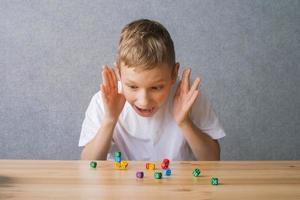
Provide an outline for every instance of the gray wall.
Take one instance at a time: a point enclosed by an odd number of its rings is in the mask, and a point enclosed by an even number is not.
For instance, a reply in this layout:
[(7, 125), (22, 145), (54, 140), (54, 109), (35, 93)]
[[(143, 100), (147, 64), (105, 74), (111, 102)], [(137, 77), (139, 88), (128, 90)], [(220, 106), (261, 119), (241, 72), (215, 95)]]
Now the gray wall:
[(222, 148), (222, 159), (228, 160), (294, 159), (300, 159), (299, 113), (300, 107), (300, 1), (271, 1), (267, 0), (255, 1), (212, 0), (202, 1), (116, 1), (39, 1), (22, 1), (0, 0), (0, 155), (0, 159), (79, 159), (80, 150), (77, 146), (84, 113), (92, 96), (97, 90), (101, 80), (100, 73), (101, 65), (105, 63), (113, 64), (120, 32), (124, 25), (137, 18), (149, 18), (159, 21), (167, 27), (174, 40), (178, 61), (184, 66), (192, 67), (194, 75), (198, 74), (204, 78), (203, 88), (208, 94), (223, 125), (227, 135), (221, 142)]

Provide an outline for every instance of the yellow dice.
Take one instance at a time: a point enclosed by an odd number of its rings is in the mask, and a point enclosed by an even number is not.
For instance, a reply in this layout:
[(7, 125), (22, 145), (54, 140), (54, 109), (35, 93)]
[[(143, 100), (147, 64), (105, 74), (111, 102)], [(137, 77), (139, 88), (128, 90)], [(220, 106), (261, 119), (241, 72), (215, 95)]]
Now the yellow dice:
[(126, 169), (128, 165), (128, 162), (126, 161), (122, 161), (120, 162), (116, 162), (114, 163), (115, 169)]
[(120, 169), (121, 165), (119, 162), (116, 162), (114, 163), (115, 169)]
[(128, 162), (124, 160), (123, 161), (122, 160), (120, 164), (122, 169), (123, 169), (127, 168), (128, 164)]

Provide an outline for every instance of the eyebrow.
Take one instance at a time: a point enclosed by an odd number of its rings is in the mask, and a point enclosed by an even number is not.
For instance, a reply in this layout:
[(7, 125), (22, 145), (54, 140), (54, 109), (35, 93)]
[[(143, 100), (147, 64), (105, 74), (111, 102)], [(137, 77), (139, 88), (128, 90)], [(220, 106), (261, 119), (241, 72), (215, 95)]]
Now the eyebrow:
[[(154, 81), (150, 84), (158, 84), (164, 82), (166, 81), (163, 79), (159, 79)], [(136, 82), (132, 80), (127, 79), (125, 82), (127, 83), (136, 84)]]

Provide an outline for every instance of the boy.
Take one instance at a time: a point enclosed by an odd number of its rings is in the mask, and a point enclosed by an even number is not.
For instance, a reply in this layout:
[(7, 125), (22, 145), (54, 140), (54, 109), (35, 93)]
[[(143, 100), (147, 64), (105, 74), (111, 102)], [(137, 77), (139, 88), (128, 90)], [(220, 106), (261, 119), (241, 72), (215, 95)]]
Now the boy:
[(180, 81), (176, 81), (180, 64), (175, 62), (175, 54), (173, 42), (168, 32), (160, 23), (145, 19), (130, 22), (122, 31), (118, 49), (117, 58), (114, 69), (104, 64), (102, 71), (102, 78), (103, 82), (100, 86), (100, 91), (94, 95), (86, 112), (85, 118), (83, 122), (79, 145), (84, 147), (81, 154), (81, 159), (96, 160), (113, 160), (115, 151), (121, 151), (123, 160), (160, 160), (167, 158), (174, 160), (220, 160), (220, 147), (217, 139), (226, 136), (208, 100), (198, 89), (201, 80), (197, 78), (190, 87), (189, 82), (191, 70), (185, 69)]

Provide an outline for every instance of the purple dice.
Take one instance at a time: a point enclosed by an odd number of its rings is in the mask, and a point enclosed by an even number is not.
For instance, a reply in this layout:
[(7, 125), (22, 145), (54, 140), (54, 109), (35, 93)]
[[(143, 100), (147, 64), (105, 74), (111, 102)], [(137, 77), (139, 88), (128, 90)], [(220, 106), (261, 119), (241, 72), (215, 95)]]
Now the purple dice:
[(144, 176), (144, 175), (143, 171), (140, 171), (136, 172), (136, 177), (139, 178), (143, 178)]

